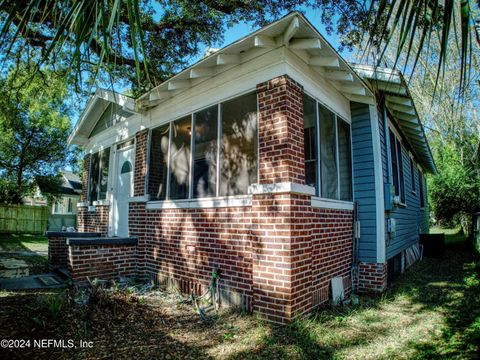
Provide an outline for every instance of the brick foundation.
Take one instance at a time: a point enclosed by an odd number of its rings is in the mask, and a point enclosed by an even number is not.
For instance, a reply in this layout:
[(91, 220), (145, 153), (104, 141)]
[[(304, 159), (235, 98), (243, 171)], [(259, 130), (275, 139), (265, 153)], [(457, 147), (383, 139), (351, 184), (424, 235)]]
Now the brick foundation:
[(136, 244), (127, 245), (123, 244), (97, 244), (87, 245), (84, 244), (80, 245), (68, 245), (68, 269), (71, 277), (76, 285), (82, 286), (88, 283), (87, 277), (91, 280), (98, 278), (104, 280), (113, 280), (122, 277), (128, 277), (132, 278), (137, 277), (137, 271)]
[(386, 289), (387, 285), (387, 263), (368, 263), (360, 262), (358, 266), (358, 270), (359, 282), (358, 291), (361, 293), (378, 293), (382, 292)]
[(59, 268), (68, 269), (68, 247), (66, 243), (66, 238), (80, 238), (97, 237), (102, 235), (98, 233), (86, 232), (75, 232), (53, 231), (46, 231), (45, 235), (48, 239), (48, 251), (49, 269), (52, 271)]

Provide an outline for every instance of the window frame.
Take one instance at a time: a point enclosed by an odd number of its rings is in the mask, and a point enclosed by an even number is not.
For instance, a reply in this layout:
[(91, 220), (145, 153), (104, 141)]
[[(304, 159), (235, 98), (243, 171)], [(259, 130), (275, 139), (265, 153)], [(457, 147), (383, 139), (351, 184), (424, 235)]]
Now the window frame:
[[(393, 182), (393, 172), (395, 171), (398, 181), (398, 190), (395, 186), (395, 196), (399, 196), (400, 200), (399, 205), (403, 207), (407, 206), (406, 200), (405, 183), (405, 168), (403, 158), (404, 147), (403, 146), (401, 137), (391, 123), (388, 125), (389, 133), (389, 143), (390, 149), (388, 149), (390, 158), (390, 162), (389, 167), (391, 169), (390, 180), (391, 184), (396, 185)], [(395, 154), (395, 169), (394, 168), (394, 160), (392, 157), (392, 146), (390, 133), (395, 140), (394, 148)]]
[[(216, 199), (243, 198), (250, 195), (245, 194), (221, 196), (220, 193), (222, 146), (222, 105), (227, 102), (251, 94), (255, 94), (256, 130), (256, 134), (253, 140), (256, 154), (256, 177), (258, 182), (259, 163), (258, 150), (259, 146), (258, 117), (259, 119), (258, 102), (258, 97), (256, 93), (256, 89), (250, 89), (214, 103), (207, 105), (163, 123), (149, 129), (148, 170), (147, 181), (149, 181), (150, 175), (150, 167), (151, 155), (150, 144), (152, 135), (152, 131), (168, 124), (169, 140), (167, 154), (167, 179), (165, 199), (149, 201), (151, 203), (176, 202), (184, 202), (195, 201), (203, 199)], [(215, 193), (213, 196), (205, 197), (194, 197), (193, 181), (194, 171), (193, 167), (194, 163), (195, 141), (195, 115), (205, 110), (217, 106), (217, 121), (216, 144), (217, 147), (215, 157), (217, 165), (215, 176), (216, 176)], [(171, 182), (170, 176), (171, 174), (171, 156), (172, 134), (172, 125), (177, 121), (185, 118), (190, 116), (190, 150), (189, 163), (188, 194), (186, 198), (172, 199), (170, 194)], [(145, 190), (149, 193), (148, 184)]]
[(425, 191), (424, 182), (424, 175), (422, 170), (420, 168), (419, 171), (419, 191), (420, 199), (419, 208), (423, 211), (426, 207)]
[[(320, 101), (310, 93), (306, 92), (303, 95), (310, 97), (315, 103), (314, 130), (317, 143), (316, 150), (316, 177), (315, 196), (316, 200), (351, 204), (354, 200), (353, 154), (352, 131), (352, 126), (351, 122), (339, 115), (339, 114), (326, 104)], [(322, 186), (321, 151), (321, 141), (320, 118), (319, 114), (320, 112), (320, 106), (324, 107), (334, 115), (334, 123), (333, 125), (335, 133), (334, 137), (335, 143), (336, 178), (337, 183), (336, 198), (326, 197), (323, 195)], [(350, 152), (350, 162), (351, 192), (351, 200), (341, 200), (341, 185), (340, 172), (339, 153), (338, 128), (339, 120), (345, 122), (348, 126), (349, 130)]]

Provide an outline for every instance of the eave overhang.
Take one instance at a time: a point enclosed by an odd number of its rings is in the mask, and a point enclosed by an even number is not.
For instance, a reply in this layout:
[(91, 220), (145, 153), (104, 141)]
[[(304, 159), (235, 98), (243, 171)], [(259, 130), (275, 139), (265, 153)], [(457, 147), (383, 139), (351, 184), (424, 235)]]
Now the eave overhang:
[(422, 123), (418, 114), (412, 97), (410, 93), (406, 82), (400, 71), (391, 69), (366, 65), (352, 65), (357, 73), (372, 84), (372, 88), (384, 94), (386, 107), (405, 136), (409, 144), (425, 171), (435, 174), (437, 173), (436, 167), (433, 158), (425, 133)]
[(73, 130), (68, 139), (68, 145), (77, 145), (81, 146), (86, 144), (88, 142), (88, 138), (92, 130), (100, 117), (110, 103), (115, 103), (122, 107), (123, 110), (133, 113), (136, 112), (135, 107), (135, 100), (127, 96), (105, 89), (97, 89), (95, 93), (90, 98), (76, 125)]

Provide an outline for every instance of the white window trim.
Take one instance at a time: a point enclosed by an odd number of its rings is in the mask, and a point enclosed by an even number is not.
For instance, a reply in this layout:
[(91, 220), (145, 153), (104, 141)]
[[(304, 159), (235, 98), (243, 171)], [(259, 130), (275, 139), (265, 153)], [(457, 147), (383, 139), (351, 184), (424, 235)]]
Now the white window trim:
[(331, 209), (340, 210), (348, 210), (353, 211), (354, 207), (354, 203), (352, 202), (333, 199), (322, 198), (320, 197), (312, 196), (311, 201), (311, 206), (317, 208)]
[[(403, 151), (402, 138), (388, 118), (388, 128), (394, 135), (396, 139), (394, 146), (396, 147), (396, 151), (395, 151), (397, 159), (397, 169), (394, 171), (397, 171), (397, 175), (400, 186), (400, 180), (401, 182), (400, 176), (399, 159), (398, 155), (397, 141), (399, 141), (402, 154), (403, 180), (404, 197), (405, 196), (404, 202), (401, 201), (401, 189), (399, 189), (400, 202), (399, 202), (398, 206), (402, 208), (407, 208), (407, 199), (405, 183), (405, 169), (403, 159)], [(389, 165), (392, 171), (390, 175), (391, 177), (390, 182), (393, 183), (393, 172), (394, 170), (391, 163), (391, 155), (390, 156), (390, 163)], [(391, 154), (391, 147), (392, 145), (389, 140), (390, 149), (389, 147), (388, 152)], [(390, 136), (390, 133), (387, 135)], [(410, 164), (407, 165), (410, 166)]]
[(148, 201), (145, 206), (146, 210), (167, 209), (210, 208), (239, 207), (247, 207), (252, 205), (252, 195), (237, 195), (239, 196), (221, 197), (200, 198), (192, 199), (171, 200), (155, 201)]

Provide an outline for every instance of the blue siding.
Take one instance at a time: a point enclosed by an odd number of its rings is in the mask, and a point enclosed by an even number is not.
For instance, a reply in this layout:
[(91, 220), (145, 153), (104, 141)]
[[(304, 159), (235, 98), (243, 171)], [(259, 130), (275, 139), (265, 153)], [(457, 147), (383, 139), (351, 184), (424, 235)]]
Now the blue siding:
[(354, 199), (358, 204), (358, 215), (361, 225), (361, 235), (359, 243), (359, 260), (367, 262), (376, 262), (376, 215), (375, 192), (374, 170), (373, 149), (371, 123), (368, 105), (356, 103), (351, 103), (352, 129), (353, 177), (354, 175)]
[[(389, 259), (396, 255), (403, 250), (415, 244), (419, 239), (419, 232), (428, 232), (429, 225), (428, 212), (428, 206), (420, 210), (419, 175), (416, 162), (414, 159), (414, 172), (416, 187), (416, 192), (412, 191), (411, 171), (410, 164), (410, 158), (406, 149), (406, 140), (402, 137), (402, 152), (406, 206), (394, 207), (392, 211), (386, 211), (385, 215), (387, 219), (390, 217), (395, 219), (396, 223), (396, 232), (394, 238), (389, 238), (385, 228), (386, 250), (386, 258)], [(381, 143), (382, 155), (382, 163), (384, 178), (384, 183), (389, 183), (388, 172), (387, 151), (389, 151), (386, 146), (385, 138), (386, 132), (385, 130), (383, 116), (379, 116), (379, 122)], [(424, 187), (425, 198), (428, 190)], [(387, 227), (387, 220), (385, 222)]]

